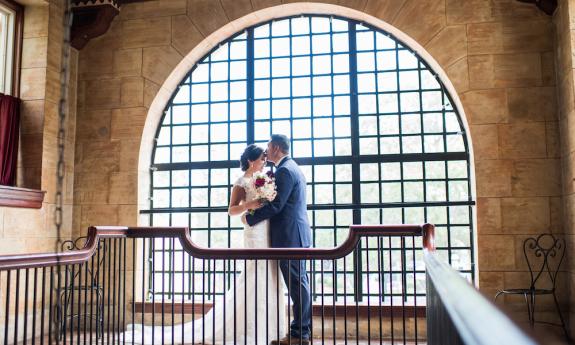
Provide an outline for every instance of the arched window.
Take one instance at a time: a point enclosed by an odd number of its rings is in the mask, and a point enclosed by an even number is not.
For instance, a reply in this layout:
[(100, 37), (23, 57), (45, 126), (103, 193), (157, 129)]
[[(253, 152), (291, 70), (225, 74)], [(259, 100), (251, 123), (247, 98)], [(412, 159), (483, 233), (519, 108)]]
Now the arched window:
[[(189, 226), (196, 244), (213, 247), (227, 247), (242, 241), (241, 224), (238, 217), (231, 218), (226, 214), (231, 185), (240, 174), (238, 159), (246, 145), (252, 143), (265, 145), (271, 133), (282, 133), (291, 138), (293, 156), (305, 173), (308, 184), (308, 207), (314, 247), (336, 246), (345, 239), (350, 224), (386, 224), (430, 222), (436, 224), (437, 249), (456, 268), (469, 275), (473, 274), (472, 195), (470, 177), (470, 160), (465, 130), (448, 93), (433, 71), (416, 53), (388, 33), (352, 20), (313, 15), (306, 15), (276, 20), (249, 28), (223, 42), (198, 62), (184, 79), (170, 101), (158, 129), (152, 161), (151, 197), (149, 213), (151, 225)], [(167, 250), (175, 255), (175, 262), (182, 262), (182, 252), (178, 244), (154, 243), (151, 262), (160, 262)], [(413, 266), (421, 246), (418, 240), (401, 243), (390, 243), (393, 249), (408, 248), (406, 260), (394, 260)], [(337, 278), (361, 269), (366, 259), (371, 260), (370, 249), (356, 252), (365, 259), (353, 260), (353, 269), (335, 268)], [(324, 280), (331, 288), (334, 269), (327, 264), (324, 270), (312, 269), (317, 288)], [(156, 286), (153, 293), (172, 293), (171, 286)], [(423, 270), (417, 263), (414, 279), (424, 280)], [(174, 270), (167, 267), (162, 270), (153, 265), (156, 274), (168, 274)], [(181, 286), (186, 273), (176, 275), (176, 286)], [(186, 292), (176, 290), (174, 294), (186, 296)]]

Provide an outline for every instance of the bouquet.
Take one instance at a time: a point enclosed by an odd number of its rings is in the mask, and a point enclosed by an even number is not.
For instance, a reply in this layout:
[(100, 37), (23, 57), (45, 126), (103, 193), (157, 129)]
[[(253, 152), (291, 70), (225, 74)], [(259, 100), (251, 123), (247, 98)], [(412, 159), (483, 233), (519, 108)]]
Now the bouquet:
[[(275, 181), (275, 177), (272, 171), (268, 171), (265, 173), (261, 172), (257, 172), (253, 174), (251, 182), (253, 190), (255, 191), (256, 197), (259, 201), (263, 203), (267, 203), (273, 201), (277, 194)], [(253, 215), (255, 210), (250, 210), (249, 213)]]

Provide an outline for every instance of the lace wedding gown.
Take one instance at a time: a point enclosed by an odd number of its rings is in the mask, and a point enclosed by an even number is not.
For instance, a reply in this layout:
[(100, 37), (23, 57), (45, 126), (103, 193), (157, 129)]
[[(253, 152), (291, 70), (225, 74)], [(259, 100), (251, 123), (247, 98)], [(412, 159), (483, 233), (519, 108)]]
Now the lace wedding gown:
[[(270, 341), (284, 336), (287, 332), (286, 317), (286, 310), (283, 280), (276, 260), (246, 260), (244, 269), (236, 279), (234, 287), (233, 278), (223, 298), (216, 298), (213, 308), (203, 317), (180, 325), (170, 326), (165, 325), (163, 330), (164, 341), (171, 344), (173, 332), (176, 344), (269, 344)], [(143, 326), (139, 324), (129, 324), (123, 336), (127, 344), (132, 344), (132, 332), (135, 344), (162, 344), (162, 326)], [(253, 226), (244, 225), (244, 248), (268, 248), (270, 243), (269, 228), (269, 221), (265, 220)], [(255, 199), (255, 193), (249, 179), (241, 176), (234, 185), (241, 187), (246, 191), (246, 197), (248, 201)], [(182, 326), (185, 340), (182, 342)]]

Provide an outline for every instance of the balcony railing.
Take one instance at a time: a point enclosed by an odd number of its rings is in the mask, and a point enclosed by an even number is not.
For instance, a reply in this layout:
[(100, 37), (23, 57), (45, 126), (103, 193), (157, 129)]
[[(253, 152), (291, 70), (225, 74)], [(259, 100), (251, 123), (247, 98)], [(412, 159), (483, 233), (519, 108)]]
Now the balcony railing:
[[(112, 227), (90, 227), (83, 248), (54, 254), (0, 255), (0, 344), (120, 344), (265, 343), (282, 336), (288, 331), (287, 320), (293, 319), (292, 301), (288, 296), (301, 286), (283, 285), (276, 261), (301, 262), (301, 267), (309, 272), (318, 269), (322, 272), (313, 284), (319, 284), (309, 303), (311, 310), (310, 342), (320, 344), (384, 344), (440, 344), (428, 336), (424, 319), (426, 306), (425, 281), (420, 281), (419, 274), (426, 274), (422, 267), (422, 247), (433, 249), (433, 225), (351, 226), (347, 240), (337, 248), (319, 249), (283, 248), (247, 249), (220, 249), (199, 247), (192, 243), (188, 228)], [(169, 271), (170, 275), (153, 276), (146, 262), (157, 241), (168, 242), (175, 248), (178, 244), (185, 255), (176, 259), (170, 252), (154, 271)], [(367, 251), (365, 269), (360, 272), (348, 272), (349, 263), (359, 259), (354, 254), (360, 246)], [(265, 276), (256, 276), (260, 271), (252, 267), (275, 268), (276, 282)], [(261, 314), (257, 304), (282, 300), (286, 300)], [(154, 286), (167, 283), (170, 293), (154, 294)], [(336, 267), (345, 273), (340, 281), (327, 278), (331, 269), (334, 278)]]
[[(312, 282), (321, 285), (304, 307), (311, 308), (310, 342), (320, 344), (488, 344), (495, 331), (512, 334), (507, 344), (529, 344), (533, 343), (487, 302), (478, 298), (475, 290), (447, 265), (439, 262), (433, 253), (433, 225), (351, 226), (347, 240), (337, 248), (321, 249), (284, 248), (246, 249), (219, 249), (198, 247), (191, 242), (188, 228), (91, 227), (82, 248), (55, 254), (0, 255), (0, 344), (170, 344), (217, 343), (266, 344), (288, 332), (287, 320), (294, 319), (290, 293), (303, 288), (297, 279), (307, 279), (293, 271), (286, 276), (287, 288), (282, 283), (277, 261), (300, 262), (299, 270), (314, 271), (318, 266), (325, 281), (330, 267), (334, 278), (337, 267), (343, 275), (340, 280)], [(184, 254), (178, 263), (171, 254), (156, 264), (154, 272), (167, 265), (170, 275), (150, 276), (149, 254), (156, 241), (169, 241), (174, 248), (178, 242)], [(363, 272), (348, 272), (348, 263), (358, 259), (367, 261)], [(427, 266), (427, 288), (418, 278), (423, 255)], [(258, 266), (273, 275), (269, 268), (275, 269), (275, 282), (268, 276), (258, 276)], [(486, 315), (480, 328), (473, 320), (478, 310)], [(281, 300), (287, 301), (262, 310), (259, 305)], [(362, 259), (354, 255), (360, 246), (368, 253)], [(168, 285), (160, 294), (154, 293), (156, 284)], [(426, 287), (428, 295), (427, 323), (422, 321), (426, 313)], [(485, 335), (483, 341), (476, 341), (478, 329)], [(236, 308), (236, 301), (243, 301), (244, 308)], [(400, 247), (391, 245), (398, 240)]]

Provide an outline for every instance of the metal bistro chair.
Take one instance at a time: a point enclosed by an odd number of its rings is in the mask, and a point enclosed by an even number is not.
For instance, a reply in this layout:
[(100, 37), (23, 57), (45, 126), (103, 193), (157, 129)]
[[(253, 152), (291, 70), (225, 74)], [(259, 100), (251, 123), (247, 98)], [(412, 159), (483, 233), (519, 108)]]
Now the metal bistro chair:
[(561, 323), (560, 324), (538, 321), (536, 322), (560, 326), (562, 327), (567, 339), (570, 339), (563, 316), (562, 315), (556, 295), (556, 289), (557, 275), (565, 255), (565, 241), (562, 239), (558, 239), (552, 234), (545, 233), (535, 237), (528, 238), (524, 241), (523, 246), (524, 255), (529, 269), (531, 282), (529, 288), (519, 288), (500, 290), (495, 296), (495, 302), (500, 294), (508, 294), (523, 295), (526, 303), (530, 325), (533, 327), (535, 322), (535, 297), (538, 295), (552, 295)]
[[(60, 287), (59, 292), (59, 296), (56, 306), (56, 319), (58, 338), (61, 340), (66, 331), (66, 323), (69, 319), (70, 324), (75, 319), (85, 317), (95, 321), (96, 325), (96, 335), (102, 339), (104, 334), (104, 321), (103, 314), (104, 310), (103, 289), (99, 280), (100, 275), (100, 271), (106, 252), (106, 243), (100, 242), (97, 249), (99, 253), (91, 259), (95, 261), (93, 266), (88, 264), (80, 278), (80, 271), (72, 271), (69, 267), (62, 270), (60, 280), (65, 286)], [(80, 293), (89, 294), (95, 293), (95, 299), (93, 302), (91, 297), (89, 303), (95, 303), (95, 310), (86, 308), (88, 313), (84, 314), (78, 303), (76, 313), (74, 313), (74, 305), (73, 296), (79, 296)], [(64, 241), (61, 245), (61, 250), (78, 250), (83, 247), (87, 239), (86, 235), (73, 240)], [(87, 273), (87, 277), (83, 276)]]

